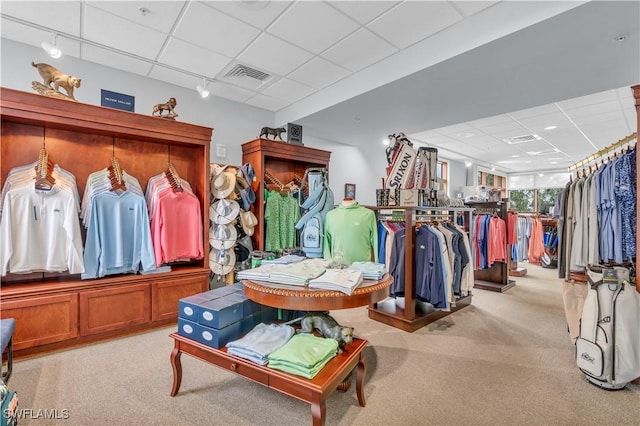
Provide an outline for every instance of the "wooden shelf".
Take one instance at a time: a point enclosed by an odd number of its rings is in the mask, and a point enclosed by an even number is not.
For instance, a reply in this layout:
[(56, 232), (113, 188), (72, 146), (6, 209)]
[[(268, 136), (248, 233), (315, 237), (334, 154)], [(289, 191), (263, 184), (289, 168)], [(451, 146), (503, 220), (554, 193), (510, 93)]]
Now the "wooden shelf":
[(16, 317), (14, 348), (17, 356), (79, 344), (151, 328), (177, 320), (178, 299), (208, 289), (208, 252), (209, 150), (213, 129), (170, 120), (28, 93), (0, 87), (1, 148), (0, 167), (0, 186), (4, 184), (10, 169), (35, 162), (44, 143), (50, 160), (73, 174), (76, 178), (78, 189), (82, 195), (88, 175), (109, 165), (112, 156), (116, 155), (122, 168), (137, 179), (144, 190), (149, 178), (166, 170), (169, 159), (182, 178), (188, 181), (200, 202), (203, 224), (203, 258), (187, 265), (173, 266), (171, 272), (145, 275), (137, 274), (110, 275), (99, 279), (81, 280), (79, 276), (66, 273), (34, 273), (26, 275), (10, 274), (2, 278), (1, 309), (0, 317)]
[(413, 332), (431, 323), (449, 315), (471, 304), (472, 296), (468, 296), (458, 299), (455, 306), (452, 306), (450, 311), (446, 311), (433, 309), (431, 312), (416, 312), (414, 319), (406, 319), (405, 310), (397, 305), (395, 299), (389, 299), (369, 307), (368, 313), (370, 318), (402, 330), (409, 332)]
[(312, 167), (322, 167), (328, 169), (331, 152), (289, 143), (260, 138), (242, 144), (243, 164), (249, 162), (255, 170), (255, 179), (252, 184), (252, 188), (256, 194), (256, 201), (252, 207), (259, 223), (255, 226), (252, 238), (254, 250), (264, 250), (265, 233), (264, 218), (264, 177), (267, 169), (281, 182), (285, 184), (293, 180), (294, 174), (302, 178), (307, 168)]

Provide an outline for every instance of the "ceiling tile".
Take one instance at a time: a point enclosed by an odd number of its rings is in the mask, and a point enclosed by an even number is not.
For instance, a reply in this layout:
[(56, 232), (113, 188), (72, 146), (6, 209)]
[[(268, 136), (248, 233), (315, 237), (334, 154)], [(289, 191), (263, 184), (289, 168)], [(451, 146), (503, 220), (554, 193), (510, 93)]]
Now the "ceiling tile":
[(398, 49), (368, 30), (363, 28), (338, 43), (323, 53), (321, 56), (352, 71), (358, 71), (387, 57), (398, 51)]
[[(105, 1), (97, 1), (91, 0), (91, 6), (98, 8), (135, 23), (149, 27), (168, 34), (179, 15), (186, 1)], [(148, 9), (149, 13), (143, 15), (140, 11), (140, 8)]]
[(215, 77), (227, 64), (231, 60), (229, 58), (175, 38), (171, 38), (169, 42), (161, 55), (158, 59), (159, 62), (189, 71), (211, 78)]
[(323, 2), (309, 1), (297, 2), (291, 7), (269, 27), (268, 32), (314, 53), (320, 53), (358, 28), (358, 24), (333, 8)]
[(289, 73), (302, 64), (310, 59), (313, 55), (293, 45), (268, 34), (262, 34), (237, 58), (247, 64), (252, 64), (273, 73), (284, 75)]
[(507, 122), (511, 122), (512, 118), (505, 114), (494, 116), (468, 122), (471, 127), (481, 128)]
[(617, 98), (616, 92), (610, 90), (608, 91), (600, 92), (585, 96), (575, 98), (558, 102), (557, 103), (562, 109), (566, 110), (570, 110), (575, 108), (579, 108), (590, 105), (616, 100)]
[(229, 16), (200, 2), (191, 2), (184, 15), (175, 29), (174, 35), (183, 40), (230, 57), (234, 57), (239, 53), (253, 40), (257, 37), (260, 31), (253, 27)]
[(538, 132), (546, 132), (543, 128), (554, 125), (559, 127), (564, 126), (564, 127), (571, 126), (571, 124), (564, 114), (559, 112), (555, 112), (556, 113), (538, 115), (529, 117), (522, 117), (518, 119), (521, 124), (529, 128), (533, 131)]
[(219, 96), (224, 98), (233, 100), (239, 102), (244, 102), (256, 94), (251, 91), (240, 88), (226, 84), (217, 82), (214, 82), (209, 85), (211, 91), (214, 96)]
[(592, 116), (596, 116), (609, 113), (619, 113), (620, 109), (620, 105), (617, 99), (579, 106), (566, 110), (567, 114), (575, 121), (579, 119)]
[(288, 103), (285, 101), (267, 96), (260, 94), (258, 94), (244, 103), (272, 111), (276, 111), (286, 106)]
[[(191, 89), (193, 90), (194, 100), (201, 99), (195, 88), (197, 85), (202, 83), (202, 81), (196, 77), (195, 77), (163, 67), (155, 64), (149, 74), (150, 77), (171, 84)], [(177, 98), (178, 106), (178, 110), (181, 100), (181, 99)]]
[(314, 88), (310, 87), (289, 79), (283, 78), (273, 84), (261, 92), (262, 94), (286, 101), (290, 103), (295, 102), (307, 96), (316, 91)]
[[(0, 20), (0, 29), (2, 38), (18, 41), (18, 42), (40, 48), (42, 42), (47, 41), (53, 43), (53, 37), (51, 33), (34, 28), (28, 27), (4, 18)], [(63, 56), (80, 57), (80, 43), (73, 40), (60, 37), (57, 37), (56, 44), (63, 52)], [(56, 61), (51, 58), (41, 49), (37, 58), (32, 58), (37, 62)]]
[[(85, 44), (82, 47), (82, 58), (85, 60), (109, 66), (116, 69), (134, 73), (140, 75), (146, 76), (149, 72), (152, 66), (151, 63), (139, 60), (118, 54), (112, 52), (101, 48)], [(112, 85), (110, 90), (115, 90)]]
[(267, 28), (292, 2), (288, 1), (234, 1), (224, 0), (222, 1), (208, 1), (207, 5), (211, 6), (223, 11), (227, 14), (261, 29)]
[(319, 89), (327, 86), (351, 74), (349, 71), (319, 57), (315, 57), (288, 75), (289, 78)]
[(553, 104), (544, 105), (535, 107), (508, 113), (507, 115), (514, 119), (518, 120), (524, 118), (536, 117), (537, 116), (551, 114), (559, 112), (559, 109)]
[(155, 59), (166, 39), (166, 35), (159, 32), (140, 25), (134, 24), (123, 19), (86, 4), (85, 9), (85, 14), (84, 37), (89, 40), (146, 58)]
[(405, 48), (436, 33), (462, 19), (461, 15), (447, 2), (424, 1), (406, 1), (370, 23), (367, 27), (397, 47)]
[(2, 14), (16, 17), (49, 28), (76, 36), (80, 36), (80, 20), (75, 18), (80, 16), (80, 1), (1, 1), (1, 10)]
[(452, 1), (455, 7), (462, 12), (465, 16), (469, 16), (474, 14), (491, 6), (499, 2), (495, 1)]
[(369, 22), (394, 6), (401, 2), (396, 1), (333, 1), (329, 4), (339, 9), (360, 23), (365, 24)]
[(434, 130), (435, 132), (446, 135), (463, 134), (469, 132), (473, 132), (474, 129), (466, 123), (461, 123), (459, 124), (453, 125), (439, 128)]

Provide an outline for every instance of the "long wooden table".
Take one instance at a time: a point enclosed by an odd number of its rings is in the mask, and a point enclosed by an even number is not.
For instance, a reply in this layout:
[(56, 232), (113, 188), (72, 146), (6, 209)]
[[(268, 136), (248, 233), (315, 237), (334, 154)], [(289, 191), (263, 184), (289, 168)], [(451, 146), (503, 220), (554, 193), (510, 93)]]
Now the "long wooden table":
[(242, 376), (285, 394), (289, 395), (311, 404), (312, 422), (314, 426), (324, 425), (326, 412), (326, 400), (337, 389), (346, 391), (348, 386), (340, 387), (341, 383), (348, 381), (352, 372), (357, 369), (356, 378), (356, 393), (360, 406), (364, 407), (366, 403), (363, 388), (366, 366), (362, 352), (367, 343), (364, 339), (354, 338), (353, 342), (342, 348), (342, 353), (337, 355), (312, 379), (308, 379), (256, 364), (244, 359), (227, 354), (227, 348), (216, 349), (202, 344), (194, 340), (173, 333), (169, 336), (174, 339), (175, 344), (170, 357), (174, 378), (171, 396), (175, 396), (179, 391), (182, 379), (182, 365), (180, 359), (182, 353), (184, 353)]

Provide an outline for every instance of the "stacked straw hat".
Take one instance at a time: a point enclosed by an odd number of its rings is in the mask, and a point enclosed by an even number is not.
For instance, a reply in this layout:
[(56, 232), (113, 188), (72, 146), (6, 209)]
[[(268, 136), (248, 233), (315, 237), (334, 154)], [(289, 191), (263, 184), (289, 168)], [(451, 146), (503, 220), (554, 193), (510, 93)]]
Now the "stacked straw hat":
[(258, 221), (254, 213), (250, 210), (252, 205), (257, 199), (251, 185), (255, 177), (255, 171), (249, 162), (241, 167), (235, 167), (224, 165), (212, 164), (210, 171), (210, 182), (211, 200), (209, 209), (210, 225), (209, 233), (210, 251), (209, 264), (212, 272), (219, 275), (225, 275), (234, 270), (237, 262), (241, 262), (248, 256), (247, 251), (251, 252), (250, 238), (253, 234)]

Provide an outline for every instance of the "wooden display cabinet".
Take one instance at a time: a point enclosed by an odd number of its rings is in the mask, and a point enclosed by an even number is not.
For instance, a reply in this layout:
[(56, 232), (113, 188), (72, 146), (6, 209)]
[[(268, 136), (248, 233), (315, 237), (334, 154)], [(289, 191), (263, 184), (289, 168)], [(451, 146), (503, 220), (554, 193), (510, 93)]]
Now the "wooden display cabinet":
[(253, 208), (258, 221), (254, 231), (253, 240), (253, 246), (255, 250), (264, 250), (265, 233), (264, 218), (264, 192), (265, 174), (267, 170), (284, 184), (291, 182), (295, 176), (303, 177), (306, 169), (310, 167), (320, 167), (328, 169), (331, 152), (313, 148), (266, 139), (256, 139), (242, 144), (243, 164), (250, 163), (255, 171), (255, 179), (251, 186), (256, 194), (256, 201)]
[(135, 274), (110, 275), (97, 279), (81, 280), (79, 276), (66, 273), (34, 273), (26, 275), (8, 274), (2, 278), (0, 297), (0, 314), (2, 318), (12, 317), (16, 319), (14, 345), (17, 355), (77, 344), (149, 328), (177, 321), (178, 299), (207, 290), (209, 273), (208, 260), (209, 151), (213, 129), (166, 119), (37, 95), (0, 87), (1, 129), (0, 152), (0, 184), (4, 185), (10, 169), (36, 162), (41, 148), (46, 148), (50, 161), (71, 172), (76, 177), (79, 193), (83, 194), (88, 174), (108, 167), (113, 156), (117, 158), (123, 170), (138, 179), (144, 191), (150, 177), (164, 172), (170, 162), (181, 177), (188, 181), (200, 202), (203, 225), (203, 248), (204, 258), (187, 264), (174, 265), (171, 272), (145, 275)]

